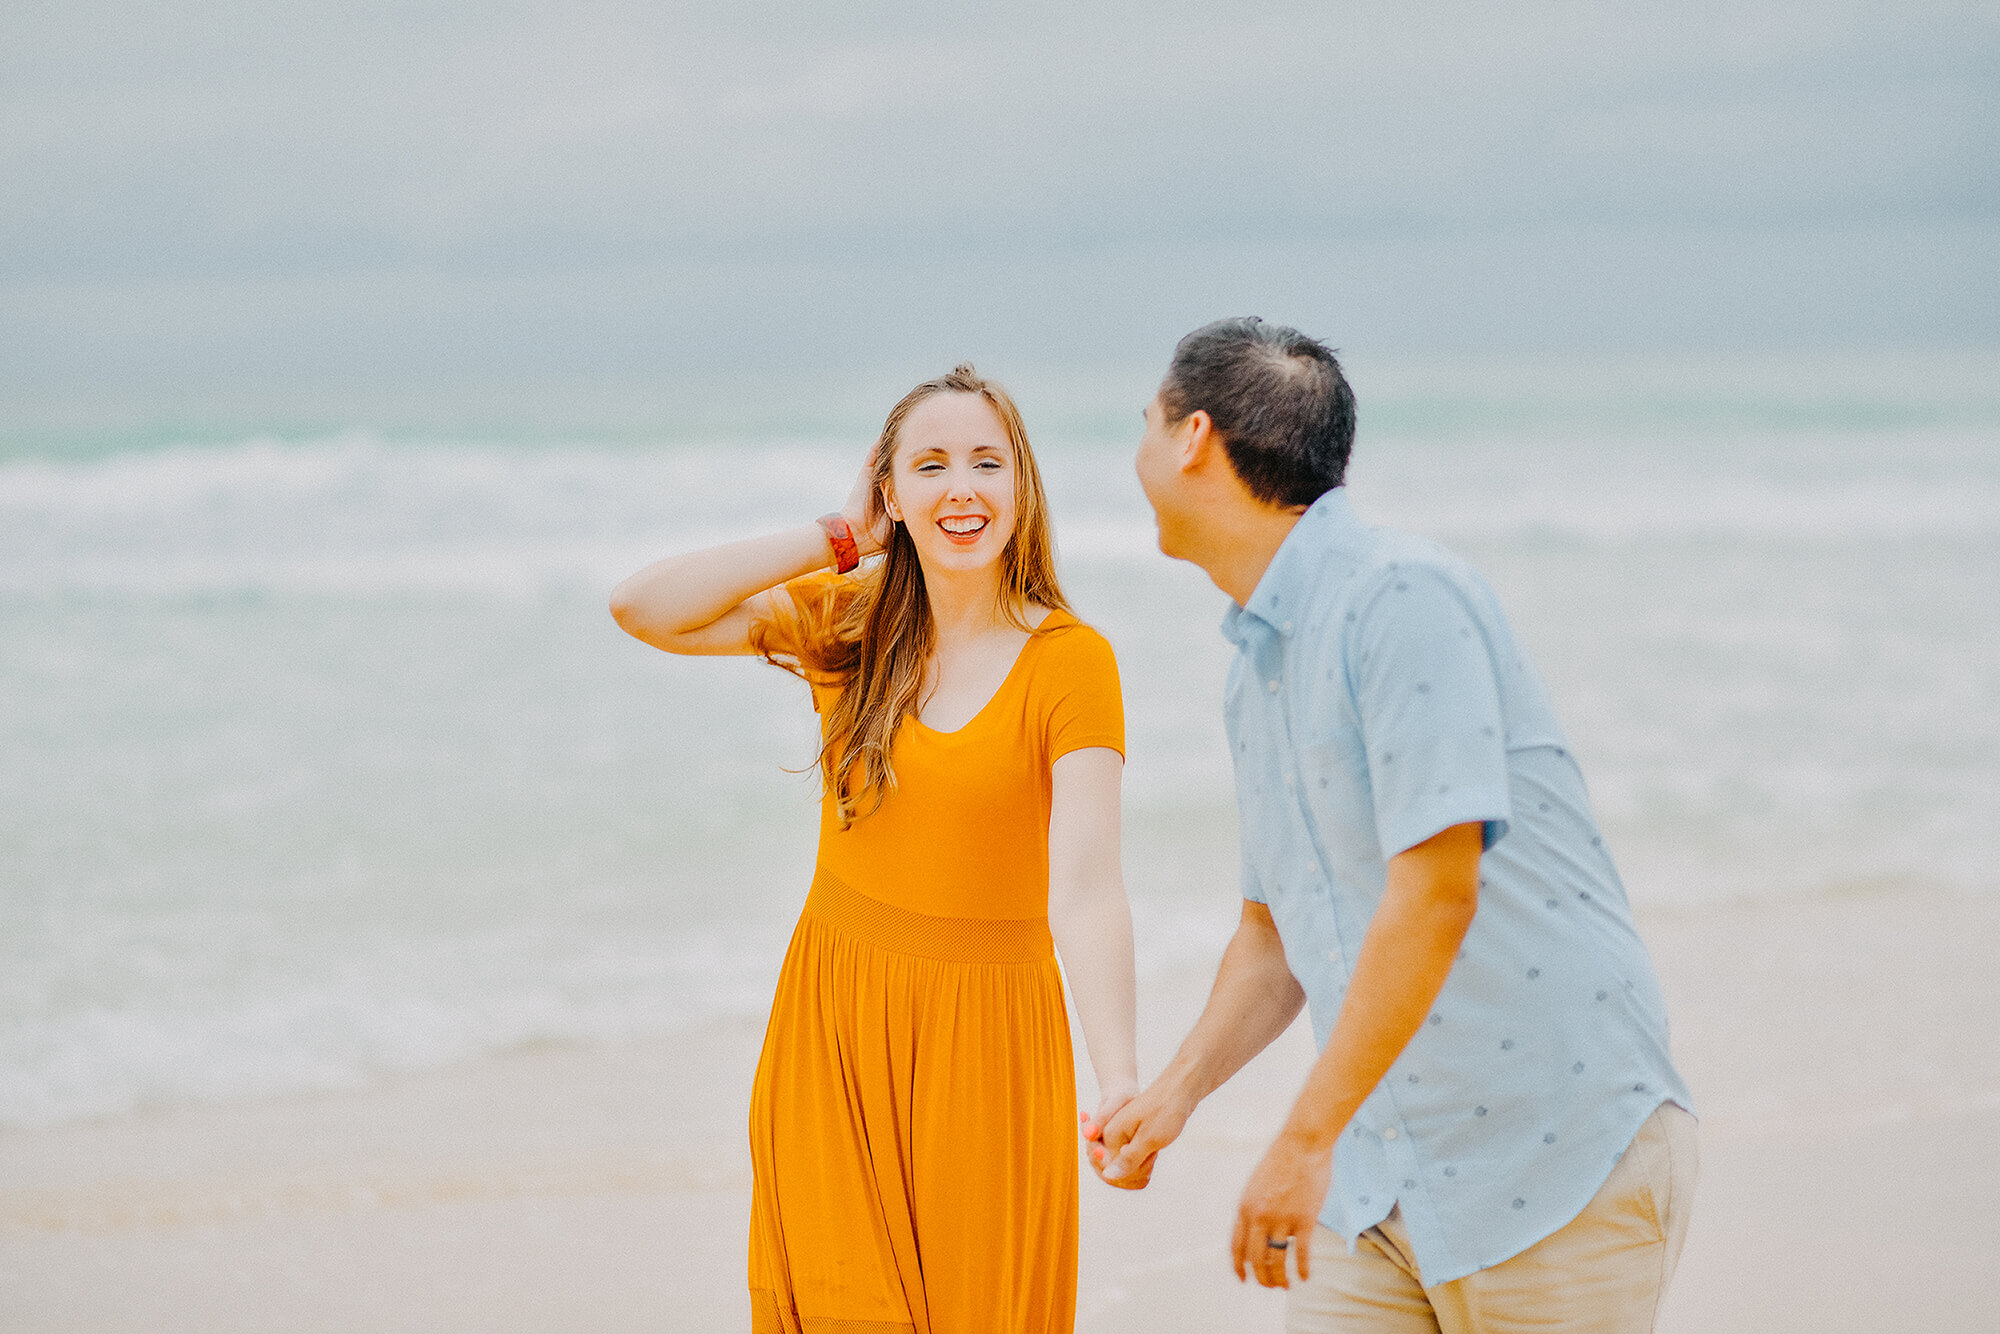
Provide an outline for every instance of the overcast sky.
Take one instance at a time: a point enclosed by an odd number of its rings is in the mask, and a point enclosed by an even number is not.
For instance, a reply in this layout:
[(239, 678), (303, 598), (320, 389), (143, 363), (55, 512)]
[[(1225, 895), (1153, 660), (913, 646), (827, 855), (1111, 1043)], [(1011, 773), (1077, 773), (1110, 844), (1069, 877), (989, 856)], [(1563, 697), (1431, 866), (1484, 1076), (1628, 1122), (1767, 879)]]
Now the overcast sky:
[(1175, 334), (1215, 314), (1257, 311), (1298, 322), (1344, 346), (1401, 355), (1969, 346), (2000, 343), (2000, 3), (1695, 2), (1687, 3), (1052, 4), (662, 3), (181, 3), (9, 0), (0, 19), (0, 377), (70, 392), (105, 387), (698, 374), (756, 365), (817, 370), (966, 352), (1059, 363), (1163, 357)]

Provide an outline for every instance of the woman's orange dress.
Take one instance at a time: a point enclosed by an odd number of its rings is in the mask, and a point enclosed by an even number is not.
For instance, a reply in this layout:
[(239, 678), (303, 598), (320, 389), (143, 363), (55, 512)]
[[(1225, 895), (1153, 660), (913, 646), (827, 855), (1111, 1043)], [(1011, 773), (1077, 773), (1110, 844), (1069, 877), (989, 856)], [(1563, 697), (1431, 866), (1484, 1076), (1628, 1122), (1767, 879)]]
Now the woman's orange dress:
[[(891, 755), (898, 784), (879, 809), (841, 830), (831, 800), (823, 801), (817, 870), (780, 976), (751, 1099), (750, 1136), (755, 1179), (749, 1257), (754, 1334), (1061, 1334), (1073, 1330), (1078, 1222), (1078, 1151), (1073, 1062), (1063, 991), (1047, 921), (1051, 763), (1081, 747), (1124, 748), (1122, 706), (1113, 652), (1098, 633), (1062, 612), (1050, 614), (989, 703), (957, 732), (940, 732), (906, 717)], [(828, 575), (789, 585), (802, 607), (829, 588)], [(830, 693), (814, 687), (822, 717)]]

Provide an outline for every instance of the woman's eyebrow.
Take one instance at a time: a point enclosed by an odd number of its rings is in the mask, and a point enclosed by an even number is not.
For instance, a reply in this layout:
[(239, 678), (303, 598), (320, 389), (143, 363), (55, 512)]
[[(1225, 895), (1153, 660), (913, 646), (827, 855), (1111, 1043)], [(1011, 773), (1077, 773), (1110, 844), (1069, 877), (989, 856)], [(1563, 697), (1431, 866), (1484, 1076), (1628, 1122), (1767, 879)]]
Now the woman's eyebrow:
[[(1004, 444), (982, 442), (974, 445), (967, 451), (969, 456), (992, 455), (1004, 458), (1009, 456), (1009, 447)], [(951, 447), (947, 445), (932, 445), (915, 449), (909, 456), (911, 463), (931, 457), (950, 457)]]

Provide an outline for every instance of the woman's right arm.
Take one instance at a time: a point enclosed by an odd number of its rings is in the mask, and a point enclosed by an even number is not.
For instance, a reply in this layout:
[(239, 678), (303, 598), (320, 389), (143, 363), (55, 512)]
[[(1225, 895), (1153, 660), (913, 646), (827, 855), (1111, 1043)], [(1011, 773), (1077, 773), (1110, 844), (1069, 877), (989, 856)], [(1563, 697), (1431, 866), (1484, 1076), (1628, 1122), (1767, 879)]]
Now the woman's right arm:
[[(621, 582), (612, 592), (609, 610), (621, 628), (638, 639), (671, 653), (698, 655), (747, 655), (756, 651), (751, 644), (752, 628), (773, 618), (777, 586), (833, 564), (832, 546), (825, 530), (815, 522), (766, 536), (718, 546), (653, 562)], [(879, 551), (887, 531), (878, 505), (872, 505), (872, 447), (841, 512), (863, 557)]]

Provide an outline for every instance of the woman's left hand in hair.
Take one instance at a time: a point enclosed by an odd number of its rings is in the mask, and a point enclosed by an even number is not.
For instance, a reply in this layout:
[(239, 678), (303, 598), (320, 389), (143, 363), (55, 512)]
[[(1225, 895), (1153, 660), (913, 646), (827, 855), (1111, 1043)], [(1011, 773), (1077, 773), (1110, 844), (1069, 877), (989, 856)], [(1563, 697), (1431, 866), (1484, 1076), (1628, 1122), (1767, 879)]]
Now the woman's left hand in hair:
[(840, 513), (847, 521), (860, 555), (864, 557), (879, 553), (886, 545), (892, 526), (885, 507), (875, 493), (874, 475), (879, 441), (869, 446), (858, 474)]

